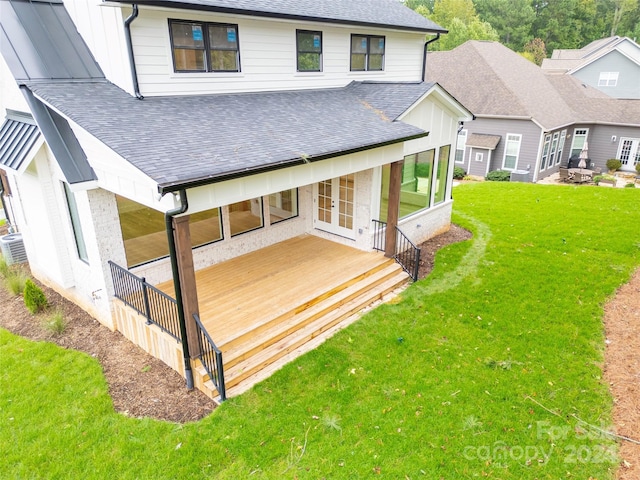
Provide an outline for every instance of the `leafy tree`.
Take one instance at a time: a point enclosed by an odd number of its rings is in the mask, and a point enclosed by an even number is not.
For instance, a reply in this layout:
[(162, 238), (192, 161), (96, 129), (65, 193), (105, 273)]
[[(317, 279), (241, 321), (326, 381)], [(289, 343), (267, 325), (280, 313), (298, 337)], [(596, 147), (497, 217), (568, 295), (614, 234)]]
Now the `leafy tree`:
[(487, 22), (483, 22), (477, 18), (466, 24), (458, 18), (454, 18), (448, 26), (449, 33), (441, 38), (439, 42), (434, 43), (434, 50), (450, 50), (464, 43), (469, 40), (484, 40), (497, 41), (499, 37), (496, 31)]
[(474, 3), (476, 10), (481, 20), (489, 23), (498, 33), (502, 43), (514, 50), (522, 50), (526, 42), (532, 37), (531, 32), (531, 27), (535, 17), (535, 13), (530, 0), (475, 0)]
[(536, 38), (528, 42), (524, 47), (525, 58), (526, 57), (539, 66), (542, 64), (543, 59), (547, 57), (546, 47), (543, 41), (539, 38)]
[(534, 0), (533, 6), (536, 16), (532, 26), (532, 35), (542, 39), (550, 50), (562, 48), (567, 49), (572, 49), (579, 48), (593, 39), (585, 38), (581, 31), (582, 23), (578, 19), (580, 11), (579, 6), (580, 0)]
[(638, 22), (640, 19), (640, 2), (637, 0), (613, 0), (612, 2), (614, 8), (612, 18), (610, 35), (612, 36), (617, 34), (628, 35), (626, 34), (633, 35), (633, 30), (628, 20), (635, 16), (635, 33), (639, 31)]
[(473, 20), (478, 18), (474, 5), (472, 0), (436, 0), (433, 9), (432, 20), (446, 28), (448, 28), (454, 18), (461, 20), (465, 24), (469, 24)]
[(404, 4), (410, 8), (416, 11), (418, 7), (422, 7), (426, 8), (428, 12), (432, 12), (433, 10), (434, 0), (404, 0)]

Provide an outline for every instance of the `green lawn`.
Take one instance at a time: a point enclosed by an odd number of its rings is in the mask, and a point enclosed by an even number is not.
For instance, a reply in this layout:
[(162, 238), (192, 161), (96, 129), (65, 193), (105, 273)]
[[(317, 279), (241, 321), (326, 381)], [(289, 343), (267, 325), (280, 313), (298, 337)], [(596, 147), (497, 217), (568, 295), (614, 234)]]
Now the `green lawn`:
[(396, 303), (381, 306), (313, 352), (291, 364), (243, 396), (230, 400), (201, 422), (184, 425), (130, 418), (114, 413), (99, 364), (90, 357), (46, 344), (29, 342), (0, 330), (0, 474), (1, 478), (262, 479), (357, 479), (361, 478), (416, 479), (510, 479), (611, 478), (616, 465), (616, 443), (588, 425), (609, 429), (612, 401), (602, 376), (603, 343), (602, 306), (640, 263), (640, 190), (550, 186), (485, 182), (455, 188), (455, 221), (474, 231), (474, 240), (451, 246), (439, 253), (431, 276), (409, 288)]

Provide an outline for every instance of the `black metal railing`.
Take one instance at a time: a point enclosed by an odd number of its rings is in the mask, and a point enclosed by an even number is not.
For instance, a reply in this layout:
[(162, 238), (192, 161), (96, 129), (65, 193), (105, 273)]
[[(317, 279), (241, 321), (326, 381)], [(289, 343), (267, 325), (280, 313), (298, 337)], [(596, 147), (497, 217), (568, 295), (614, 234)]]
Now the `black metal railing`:
[(222, 353), (217, 347), (202, 324), (198, 315), (194, 313), (193, 317), (198, 327), (198, 342), (200, 354), (196, 357), (200, 359), (212, 382), (220, 395), (221, 402), (226, 400), (226, 393), (222, 355)]
[[(413, 281), (417, 281), (418, 277), (421, 251), (396, 225), (396, 246), (394, 256), (395, 260), (399, 263), (405, 272), (411, 277)], [(374, 250), (381, 251), (386, 251), (386, 222), (377, 220), (373, 220), (374, 227), (373, 230)]]
[(397, 237), (396, 240), (396, 250), (395, 259), (410, 276), (414, 282), (418, 279), (420, 256), (421, 250), (396, 226)]
[(386, 241), (385, 233), (386, 227), (386, 222), (381, 221), (373, 219), (373, 223), (374, 227), (373, 228), (373, 238), (374, 242), (373, 249), (379, 251), (385, 251)]
[(176, 300), (150, 284), (143, 278), (138, 277), (122, 267), (110, 261), (109, 262), (116, 297), (145, 317), (148, 324), (153, 323), (177, 340), (181, 340), (177, 306)]

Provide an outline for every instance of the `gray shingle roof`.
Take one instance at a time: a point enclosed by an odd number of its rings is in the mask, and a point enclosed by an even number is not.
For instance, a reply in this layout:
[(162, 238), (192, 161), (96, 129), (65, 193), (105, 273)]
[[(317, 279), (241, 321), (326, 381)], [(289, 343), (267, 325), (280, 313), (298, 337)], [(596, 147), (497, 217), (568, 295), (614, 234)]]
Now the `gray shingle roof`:
[(175, 8), (194, 9), (217, 11), (242, 15), (249, 15), (317, 21), (323, 22), (384, 27), (425, 32), (446, 32), (446, 30), (423, 16), (406, 7), (399, 0), (175, 0), (153, 0), (142, 2), (130, 0), (118, 0), (122, 3), (136, 3), (144, 5), (157, 5)]
[(470, 137), (466, 141), (466, 146), (469, 147), (480, 148), (492, 150), (495, 150), (501, 139), (501, 135), (478, 134), (475, 133), (468, 136)]
[(423, 130), (401, 122), (393, 121), (402, 110), (412, 105), (431, 85), (419, 84), (352, 84), (344, 88), (334, 89), (170, 97), (148, 97), (140, 101), (110, 83), (30, 83), (33, 93), (82, 127), (159, 184), (162, 191), (176, 190), (178, 185), (191, 185), (211, 182), (261, 171), (371, 148), (425, 135)]
[(427, 60), (427, 77), (438, 82), (477, 116), (497, 116), (530, 118), (537, 122), (547, 131), (572, 123), (610, 121), (614, 123), (633, 124), (639, 123), (634, 101), (613, 99), (592, 88), (581, 85), (577, 80), (565, 75), (546, 75), (541, 68), (497, 42), (470, 41), (450, 51), (429, 53)]

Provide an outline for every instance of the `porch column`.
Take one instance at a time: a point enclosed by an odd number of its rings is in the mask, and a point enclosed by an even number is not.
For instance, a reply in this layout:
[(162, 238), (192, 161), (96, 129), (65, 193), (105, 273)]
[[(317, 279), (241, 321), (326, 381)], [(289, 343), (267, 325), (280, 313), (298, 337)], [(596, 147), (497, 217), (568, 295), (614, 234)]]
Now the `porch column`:
[(182, 298), (190, 355), (192, 359), (200, 355), (198, 339), (198, 330), (193, 317), (194, 313), (199, 314), (194, 265), (192, 252), (189, 222), (190, 215), (173, 218), (174, 234), (182, 294)]
[(403, 160), (391, 163), (390, 168), (389, 194), (388, 197), (387, 222), (385, 241), (385, 257), (392, 257), (395, 255), (396, 245), (396, 228), (398, 223), (402, 174)]

